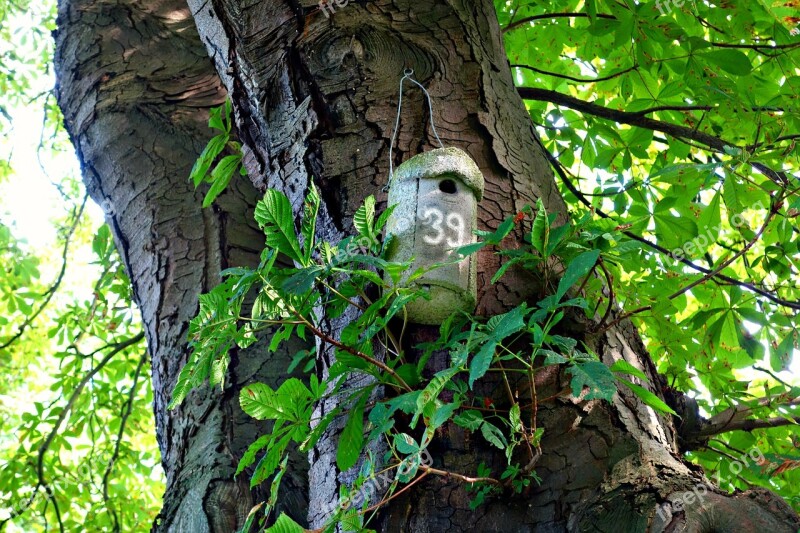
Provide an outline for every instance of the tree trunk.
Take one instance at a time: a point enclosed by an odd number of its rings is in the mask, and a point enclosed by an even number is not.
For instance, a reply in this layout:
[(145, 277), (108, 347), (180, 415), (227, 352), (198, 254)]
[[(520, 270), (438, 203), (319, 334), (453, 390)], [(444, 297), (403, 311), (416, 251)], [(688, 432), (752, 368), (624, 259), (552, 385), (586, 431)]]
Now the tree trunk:
[[(234, 353), (225, 391), (200, 389), (175, 411), (165, 410), (177, 372), (186, 359), (186, 325), (197, 309), (197, 295), (217, 283), (221, 268), (254, 261), (263, 241), (250, 224), (256, 190), (236, 182), (212, 210), (203, 210), (186, 177), (207, 137), (203, 110), (225, 98), (220, 79), (233, 101), (250, 180), (259, 191), (269, 186), (285, 192), (298, 212), (311, 182), (316, 183), (324, 199), (319, 237), (334, 241), (351, 230), (354, 211), (369, 193), (383, 200), (390, 156), (395, 164), (433, 145), (421, 91), (407, 91), (394, 155), (388, 149), (397, 110), (398, 81), (408, 67), (429, 90), (434, 104), (433, 120), (445, 145), (461, 147), (474, 158), (484, 175), (487, 189), (479, 208), (479, 227), (489, 229), (538, 199), (564, 222), (567, 212), (531, 122), (513, 85), (492, 2), (384, 0), (319, 7), (315, 0), (268, 1), (190, 0), (191, 15), (180, 2), (62, 1), (59, 12), (58, 58), (59, 100), (83, 164), (85, 180), (94, 198), (113, 207), (109, 217), (136, 291), (153, 359), (156, 419), (168, 484), (159, 531), (234, 531), (261, 494), (249, 492), (247, 479), (230, 479), (243, 449), (264, 429), (246, 418), (238, 408), (238, 390), (251, 379), (274, 383), (286, 364), (251, 348), (249, 359)], [(500, 498), (470, 512), (464, 484), (450, 478), (429, 478), (390, 503), (375, 527), (387, 531), (593, 531), (796, 531), (800, 522), (786, 505), (762, 490), (730, 497), (711, 490), (691, 503), (682, 494), (697, 488), (703, 476), (681, 461), (672, 422), (641, 403), (631, 392), (622, 391), (610, 402), (559, 399), (539, 405), (538, 423), (546, 430), (536, 471), (543, 482), (522, 496)], [(335, 470), (336, 432), (330, 432), (311, 455), (308, 525), (321, 527), (350, 476)], [(566, 334), (585, 342), (609, 364), (622, 358), (645, 372), (654, 384), (662, 384), (635, 330), (628, 322), (597, 336), (586, 335), (586, 322), (575, 316)], [(488, 252), (479, 257), (479, 314), (489, 316), (537, 294), (540, 286), (516, 272), (494, 285), (489, 282), (499, 262)], [(473, 476), (480, 461), (497, 470), (506, 460), (451, 426), (431, 451), (435, 466)], [(282, 506), (298, 520), (305, 506), (304, 473), (299, 468)], [(555, 368), (540, 375), (536, 384), (540, 397), (557, 396), (567, 382)], [(436, 334), (428, 328), (416, 328), (418, 340)], [(221, 78), (216, 78), (206, 56), (210, 55)]]
[[(201, 209), (202, 196), (188, 180), (190, 170), (209, 137), (208, 108), (222, 104), (226, 94), (198, 37), (188, 8), (182, 1), (80, 1), (60, 2), (57, 41), (58, 100), (81, 163), (85, 182), (94, 200), (104, 207), (136, 294), (152, 359), (155, 419), (167, 484), (162, 513), (154, 529), (186, 532), (234, 531), (264, 492), (251, 494), (247, 476), (232, 480), (239, 458), (248, 445), (267, 429), (240, 411), (237, 390), (250, 381), (276, 382), (288, 364), (288, 348), (268, 361), (250, 354), (265, 352), (263, 345), (233, 355), (225, 391), (198, 389), (177, 410), (166, 410), (178, 373), (188, 358), (187, 339), (188, 323), (198, 310), (198, 296), (220, 283), (220, 272), (227, 267), (257, 264), (265, 239), (252, 218), (258, 192), (244, 180), (236, 181), (211, 209)], [(303, 464), (289, 482), (293, 497), (285, 501), (286, 510), (302, 519), (306, 513)], [(303, 347), (294, 341), (295, 351)]]

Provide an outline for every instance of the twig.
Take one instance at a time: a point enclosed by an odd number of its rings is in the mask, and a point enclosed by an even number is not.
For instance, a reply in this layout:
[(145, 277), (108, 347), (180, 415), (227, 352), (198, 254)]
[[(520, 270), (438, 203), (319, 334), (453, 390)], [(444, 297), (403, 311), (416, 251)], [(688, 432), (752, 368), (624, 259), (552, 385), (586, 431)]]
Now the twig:
[[(578, 200), (602, 218), (612, 219), (611, 215), (594, 206), (570, 180), (559, 162), (545, 147), (541, 146), (544, 153), (568, 190), (574, 194)], [(795, 302), (783, 299), (772, 293), (759, 287), (752, 283), (740, 281), (720, 273), (716, 275), (718, 279), (743, 288), (765, 297), (775, 304), (794, 309), (800, 310), (800, 302)], [(623, 230), (623, 234), (636, 241), (642, 243), (666, 256), (672, 256), (670, 250), (632, 232)], [(696, 271), (706, 274), (713, 271), (681, 257), (678, 261)]]
[(0, 346), (0, 350), (6, 349), (14, 343), (23, 335), (26, 330), (44, 310), (49, 304), (63, 281), (66, 272), (68, 261), (68, 256), (71, 240), (81, 220), (87, 202), (89, 197), (87, 193), (84, 197), (81, 205), (76, 214), (72, 224), (69, 229), (65, 238), (62, 253), (62, 263), (60, 271), (53, 284), (42, 294), (44, 300), (38, 308), (30, 315), (26, 319), (20, 326), (16, 334)]
[(108, 483), (112, 469), (119, 457), (122, 440), (127, 421), (131, 414), (139, 380), (143, 366), (147, 360), (147, 351), (140, 358), (139, 362), (135, 371), (133, 380), (126, 405), (120, 421), (120, 425), (113, 453), (106, 468), (103, 478), (103, 496), (106, 506), (111, 513), (113, 518), (115, 533), (120, 531), (117, 513), (110, 504), (108, 492)]
[[(555, 91), (545, 89), (529, 87), (517, 87), (518, 92), (523, 99), (544, 101), (602, 118), (620, 123), (660, 132), (679, 139), (691, 139), (720, 152), (724, 152), (726, 148), (745, 149), (715, 136), (699, 131), (695, 129), (650, 118), (639, 113), (620, 111), (589, 102)], [(758, 162), (750, 162), (751, 166), (777, 183), (784, 185), (788, 180), (785, 172), (776, 171)]]

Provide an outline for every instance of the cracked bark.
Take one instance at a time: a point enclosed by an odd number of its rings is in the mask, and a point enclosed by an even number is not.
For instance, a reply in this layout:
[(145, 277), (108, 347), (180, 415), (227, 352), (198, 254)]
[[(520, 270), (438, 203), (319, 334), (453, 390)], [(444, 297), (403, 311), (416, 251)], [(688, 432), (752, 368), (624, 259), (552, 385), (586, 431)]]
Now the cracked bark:
[[(153, 361), (159, 441), (169, 481), (160, 531), (233, 531), (258, 495), (230, 479), (240, 452), (263, 429), (243, 418), (235, 400), (237, 388), (250, 379), (274, 380), (285, 366), (257, 351), (249, 358), (234, 353), (231, 385), (225, 392), (197, 390), (177, 412), (164, 411), (173, 381), (186, 357), (185, 325), (196, 309), (198, 292), (214, 285), (223, 266), (250, 262), (263, 241), (248, 224), (256, 191), (240, 182), (219, 201), (215, 211), (202, 211), (185, 177), (207, 137), (204, 108), (220, 103), (226, 89), (232, 98), (251, 182), (259, 190), (272, 186), (288, 194), (297, 212), (311, 180), (319, 186), (324, 198), (319, 237), (334, 241), (352, 229), (352, 215), (366, 195), (375, 194), (384, 205), (389, 141), (396, 111), (397, 81), (408, 66), (432, 94), (436, 126), (444, 143), (470, 152), (486, 178), (486, 194), (480, 205), (479, 225), (486, 230), (538, 198), (563, 221), (567, 212), (511, 78), (492, 2), (383, 0), (347, 4), (327, 19), (313, 0), (259, 2), (239, 0), (189, 0), (190, 12), (179, 2), (61, 1), (58, 43), (59, 100), (83, 164), (85, 179), (93, 196), (116, 208), (110, 218), (140, 302)], [(498, 498), (471, 513), (465, 486), (450, 479), (430, 477), (390, 504), (376, 526), (382, 531), (737, 531), (744, 522), (778, 531), (797, 531), (798, 519), (783, 503), (760, 491), (731, 497), (713, 492), (683, 511), (681, 495), (702, 481), (702, 476), (681, 461), (672, 424), (623, 390), (612, 403), (574, 401), (562, 398), (540, 406), (539, 425), (546, 428), (542, 456), (536, 468), (543, 482), (523, 496)], [(318, 528), (348, 476), (335, 470), (335, 431), (311, 454), (309, 523)], [(431, 449), (435, 466), (472, 474), (481, 460), (497, 471), (506, 462), (462, 429), (449, 427)], [(608, 364), (622, 357), (660, 383), (644, 347), (629, 322), (593, 338), (576, 318), (569, 333), (586, 341)], [(490, 315), (538, 293), (538, 284), (516, 272), (494, 286), (487, 281), (499, 265), (489, 253), (479, 256), (479, 314)], [(420, 91), (410, 90), (405, 101), (394, 163), (432, 146)], [(297, 520), (305, 507), (301, 471), (283, 503)], [(549, 370), (538, 375), (537, 388), (542, 398), (564, 389), (563, 376)], [(417, 327), (417, 339), (436, 333)], [(220, 77), (213, 75), (209, 55)]]
[[(286, 367), (287, 351), (266, 360), (264, 345), (233, 355), (226, 391), (199, 389), (173, 412), (166, 409), (177, 376), (188, 355), (186, 337), (188, 322), (198, 310), (198, 293), (208, 291), (220, 281), (220, 271), (230, 266), (257, 264), (263, 238), (252, 217), (258, 191), (241, 179), (211, 209), (201, 210), (202, 195), (188, 182), (189, 171), (209, 137), (207, 110), (225, 100), (225, 90), (198, 38), (190, 12), (182, 1), (60, 1), (57, 39), (58, 100), (81, 163), (85, 182), (94, 200), (108, 208), (107, 217), (128, 270), (142, 317), (152, 360), (158, 440), (168, 484), (157, 531), (233, 531), (263, 492), (250, 493), (247, 477), (232, 480), (241, 453), (266, 428), (246, 416), (239, 408), (237, 390), (254, 379), (274, 383)], [(305, 513), (304, 484), (301, 464), (296, 489), (284, 505), (301, 519)]]

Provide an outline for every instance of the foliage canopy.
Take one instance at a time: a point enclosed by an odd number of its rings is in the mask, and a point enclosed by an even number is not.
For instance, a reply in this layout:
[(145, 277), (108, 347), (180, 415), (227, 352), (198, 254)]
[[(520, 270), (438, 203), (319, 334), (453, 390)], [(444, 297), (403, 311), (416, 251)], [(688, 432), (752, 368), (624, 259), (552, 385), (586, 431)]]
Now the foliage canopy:
[[(800, 44), (793, 2), (628, 2), (555, 0), (495, 2), (513, 75), (570, 207), (572, 223), (558, 227), (539, 206), (531, 206), (531, 248), (520, 255), (505, 253), (504, 261), (540, 269), (542, 256), (557, 255), (576, 279), (551, 283), (552, 300), (518, 308), (487, 323), (457, 316), (443, 328), (440, 345), (453, 351), (452, 366), (440, 376), (428, 376), (398, 353), (381, 368), (372, 357), (373, 338), (396, 349), (384, 326), (416, 292), (400, 288), (371, 296), (369, 286), (388, 283), (375, 271), (398, 272), (402, 266), (386, 262), (381, 244), (340, 261), (336, 252), (349, 243), (311, 243), (316, 199), (312, 192), (305, 216), (293, 217), (279, 193), (269, 191), (256, 214), (269, 239), (260, 269), (232, 271), (224, 284), (201, 298), (200, 314), (191, 327), (196, 359), (177, 388), (176, 401), (206, 380), (223, 387), (227, 348), (247, 344), (266, 326), (279, 328), (272, 348), (291, 334), (314, 335), (310, 303), (322, 299), (340, 313), (358, 297), (365, 313), (338, 342), (341, 365), (332, 377), (357, 369), (398, 393), (390, 401), (371, 406), (369, 388), (354, 396), (337, 457), (340, 467), (352, 466), (366, 443), (362, 429), (393, 436), (383, 444), (395, 455), (398, 484), (430, 471), (423, 458), (424, 435), (449, 420), (482, 435), (488, 445), (509, 451), (509, 471), (461, 473), (484, 479), (474, 487), (476, 504), (489, 495), (495, 482), (519, 489), (535, 480), (535, 471), (513, 461), (514, 453), (533, 453), (542, 430), (517, 406), (500, 415), (473, 409), (472, 387), (517, 350), (504, 351), (513, 336), (528, 335), (547, 363), (569, 365), (574, 393), (608, 397), (618, 385), (636, 387), (635, 368), (608, 368), (551, 328), (562, 304), (602, 319), (616, 305), (638, 326), (660, 371), (668, 377), (670, 390), (687, 392), (712, 424), (704, 444), (688, 454), (726, 489), (766, 485), (800, 508), (800, 475), (797, 361), (800, 296), (800, 168)], [(158, 460), (150, 407), (149, 365), (128, 281), (106, 227), (99, 230), (85, 207), (85, 193), (74, 176), (52, 172), (65, 208), (54, 220), (60, 237), (50, 249), (34, 250), (20, 238), (22, 230), (4, 218), (0, 227), (0, 366), (3, 370), (0, 466), (0, 523), (12, 530), (36, 531), (56, 522), (65, 531), (80, 531), (87, 520), (111, 530), (141, 528), (155, 517), (163, 482), (150, 472)], [(44, 117), (40, 154), (70, 150), (49, 90), (55, 3), (0, 0), (0, 121), (4, 133), (0, 183), (15, 184), (29, 171), (9, 156), (17, 108), (37, 105)], [(313, 415), (313, 404), (331, 391), (313, 377), (306, 383), (292, 378), (276, 389), (257, 384), (243, 390), (242, 405), (251, 416), (277, 421), (272, 433), (256, 441), (241, 466), (256, 464), (254, 484), (285, 468), (282, 453), (291, 441), (305, 445), (315, 436), (299, 430)], [(210, 204), (242, 167), (225, 110), (211, 117), (220, 134), (191, 175)], [(373, 242), (383, 220), (368, 203), (354, 227)], [(423, 438), (392, 430), (396, 412), (418, 416)], [(71, 275), (76, 256), (91, 257), (96, 267), (83, 287)], [(493, 246), (515, 221), (511, 220), (480, 237)], [(310, 353), (300, 353), (292, 370), (312, 371)], [(295, 262), (294, 270), (275, 267), (277, 250)], [(641, 389), (638, 394), (655, 409), (667, 409)], [(255, 286), (260, 297), (251, 307), (244, 295)], [(764, 460), (740, 461), (755, 449)], [(339, 516), (356, 526), (358, 512)], [(208, 335), (209, 317), (223, 318)]]

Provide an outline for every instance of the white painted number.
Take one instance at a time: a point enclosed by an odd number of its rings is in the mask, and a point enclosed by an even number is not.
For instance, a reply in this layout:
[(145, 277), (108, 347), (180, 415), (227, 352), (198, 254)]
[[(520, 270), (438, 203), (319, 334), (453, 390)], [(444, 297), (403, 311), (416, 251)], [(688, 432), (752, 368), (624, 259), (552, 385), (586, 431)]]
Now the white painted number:
[(447, 217), (447, 225), (457, 233), (457, 237), (454, 241), (448, 238), (447, 242), (449, 246), (454, 247), (461, 246), (464, 233), (464, 222), (462, 216), (458, 213), (450, 213)]
[[(458, 213), (449, 213), (445, 219), (444, 214), (438, 208), (428, 207), (423, 212), (420, 218), (423, 225), (428, 226), (435, 231), (435, 235), (427, 235), (423, 236), (424, 242), (430, 245), (440, 245), (446, 238), (446, 244), (450, 247), (457, 247), (461, 245), (463, 239), (465, 227), (463, 217)], [(444, 221), (449, 229), (454, 231), (456, 235), (445, 235), (445, 229), (441, 226)]]
[(440, 209), (428, 207), (423, 213), (422, 220), (424, 225), (426, 225), (436, 231), (436, 236), (425, 235), (423, 239), (427, 244), (434, 245), (440, 244), (444, 239), (444, 232), (442, 227), (443, 215)]

